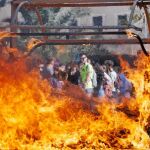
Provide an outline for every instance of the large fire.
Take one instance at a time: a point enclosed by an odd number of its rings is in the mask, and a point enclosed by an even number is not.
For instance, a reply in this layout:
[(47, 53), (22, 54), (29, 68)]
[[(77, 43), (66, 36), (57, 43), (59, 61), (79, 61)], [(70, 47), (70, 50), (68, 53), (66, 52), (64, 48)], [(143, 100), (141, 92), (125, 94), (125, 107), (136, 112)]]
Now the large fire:
[[(105, 100), (101, 103), (97, 105), (97, 109), (100, 115), (96, 115), (90, 112), (86, 107), (87, 101), (79, 94), (77, 94), (78, 91), (74, 89), (69, 92), (56, 93), (52, 90), (47, 81), (43, 80), (39, 77), (39, 73), (36, 69), (29, 72), (25, 64), (26, 61), (20, 59), (11, 63), (1, 59), (0, 62), (0, 71), (1, 69), (0, 79), (0, 149), (32, 149), (37, 150), (46, 149), (50, 150), (57, 149), (141, 149), (150, 149), (150, 67), (149, 58), (144, 56), (139, 56), (139, 60), (136, 64), (136, 68), (133, 69), (127, 68), (129, 73), (129, 77), (135, 88), (135, 98), (133, 98), (120, 104), (113, 103)], [(74, 90), (77, 93), (73, 93)]]

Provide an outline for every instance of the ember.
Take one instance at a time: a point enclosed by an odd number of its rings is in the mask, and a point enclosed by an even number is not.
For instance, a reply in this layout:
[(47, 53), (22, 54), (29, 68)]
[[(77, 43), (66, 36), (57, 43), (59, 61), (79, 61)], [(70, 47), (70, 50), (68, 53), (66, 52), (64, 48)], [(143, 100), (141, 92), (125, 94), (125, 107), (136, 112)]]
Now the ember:
[(0, 80), (0, 149), (34, 149), (38, 150), (45, 149), (119, 149), (150, 149), (150, 138), (149, 134), (150, 122), (150, 95), (149, 76), (150, 68), (149, 57), (139, 56), (140, 61), (136, 61), (136, 69), (127, 68), (129, 73), (129, 78), (134, 85), (136, 95), (130, 101), (118, 104), (112, 102), (104, 101), (96, 107), (99, 113), (98, 117), (84, 107), (86, 100), (72, 96), (63, 91), (60, 96), (55, 94), (52, 90), (47, 81), (39, 79), (39, 72), (35, 70), (28, 72), (25, 61), (20, 59), (11, 63), (6, 63), (5, 60), (0, 59), (0, 70), (1, 68)]

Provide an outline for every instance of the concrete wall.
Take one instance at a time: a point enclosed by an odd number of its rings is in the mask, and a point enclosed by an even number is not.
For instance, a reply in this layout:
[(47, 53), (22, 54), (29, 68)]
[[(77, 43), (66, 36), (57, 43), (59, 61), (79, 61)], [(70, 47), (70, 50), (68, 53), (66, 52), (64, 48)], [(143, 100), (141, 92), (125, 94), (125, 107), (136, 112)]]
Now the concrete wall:
[[(9, 22), (5, 22), (4, 20), (12, 18), (11, 17), (11, 7), (10, 3), (7, 3), (4, 7), (0, 7), (0, 25), (4, 25), (9, 24)], [(20, 22), (24, 22), (24, 18), (23, 18), (21, 13), (18, 13), (18, 21)]]
[[(127, 18), (128, 20), (131, 12), (131, 10), (129, 6), (122, 6), (120, 7), (116, 6), (112, 6), (110, 7), (102, 7), (90, 8), (90, 12), (91, 11), (89, 16), (85, 16), (85, 17), (78, 18), (78, 25), (82, 26), (86, 26), (87, 25), (92, 26), (93, 24), (93, 17), (100, 16), (104, 17), (103, 18), (103, 26), (117, 26), (118, 24), (118, 15), (127, 15)], [(114, 53), (122, 53), (134, 55), (138, 52), (136, 51), (141, 49), (142, 48), (138, 45), (102, 45), (102, 47)], [(135, 25), (142, 28), (142, 32), (137, 32), (141, 37), (145, 38), (148, 36), (147, 23), (145, 17), (143, 17), (140, 21), (136, 22), (136, 24)], [(108, 35), (101, 37), (104, 39), (108, 39), (123, 38), (127, 38), (126, 36)], [(137, 9), (137, 11), (141, 11), (139, 13), (143, 14), (143, 11)], [(148, 47), (149, 49), (150, 45), (146, 45), (147, 49)], [(108, 31), (110, 31), (109, 29)], [(118, 31), (117, 29), (116, 31)]]
[(117, 7), (111, 6), (113, 7), (98, 7), (90, 8), (90, 16), (86, 16), (78, 19), (79, 26), (80, 25), (84, 25), (88, 23), (88, 25), (93, 25), (92, 17), (98, 16), (102, 16), (103, 18), (103, 25), (117, 25), (117, 18), (119, 14), (121, 15), (125, 15), (125, 13), (128, 17), (130, 13), (129, 11), (129, 7)]

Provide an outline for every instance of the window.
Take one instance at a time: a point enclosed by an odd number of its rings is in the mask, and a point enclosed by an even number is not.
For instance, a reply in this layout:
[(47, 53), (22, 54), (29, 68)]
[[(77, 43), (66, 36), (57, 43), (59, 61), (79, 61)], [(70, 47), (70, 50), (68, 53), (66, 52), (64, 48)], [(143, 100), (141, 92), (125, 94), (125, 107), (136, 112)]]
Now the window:
[(127, 25), (128, 21), (127, 20), (127, 15), (118, 15), (118, 25), (121, 26)]
[(102, 16), (96, 16), (98, 17), (93, 17), (93, 25), (96, 26), (102, 26), (103, 22), (103, 20)]
[(70, 24), (70, 26), (78, 26), (78, 24), (77, 20), (73, 20)]
[[(70, 22), (69, 26), (72, 26), (77, 27), (78, 25), (78, 24), (77, 20), (72, 20), (72, 22)], [(69, 32), (74, 32), (76, 30), (72, 29), (68, 29)], [(67, 36), (67, 38), (68, 38), (68, 37)], [(69, 36), (69, 38), (70, 38), (70, 37)]]

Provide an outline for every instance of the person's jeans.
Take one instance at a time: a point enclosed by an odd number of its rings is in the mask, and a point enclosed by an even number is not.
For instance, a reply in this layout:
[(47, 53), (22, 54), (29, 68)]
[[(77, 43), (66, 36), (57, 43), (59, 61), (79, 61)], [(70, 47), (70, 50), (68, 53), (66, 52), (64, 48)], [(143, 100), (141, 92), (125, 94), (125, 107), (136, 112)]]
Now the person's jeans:
[(99, 90), (98, 91), (98, 97), (100, 98), (105, 96), (105, 94), (103, 86), (100, 86)]
[(94, 91), (93, 88), (89, 88), (85, 89), (85, 91), (87, 94), (91, 94), (92, 95)]
[(93, 102), (92, 97), (94, 90), (93, 88), (86, 88), (85, 91), (87, 98), (87, 99), (89, 102), (89, 108), (91, 111), (94, 110), (95, 106)]

